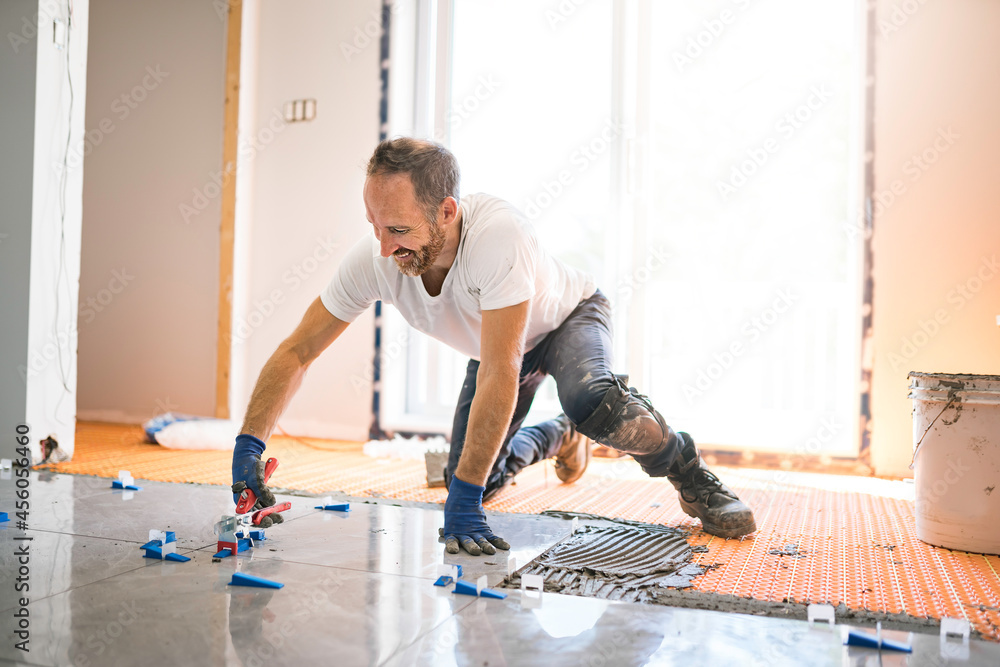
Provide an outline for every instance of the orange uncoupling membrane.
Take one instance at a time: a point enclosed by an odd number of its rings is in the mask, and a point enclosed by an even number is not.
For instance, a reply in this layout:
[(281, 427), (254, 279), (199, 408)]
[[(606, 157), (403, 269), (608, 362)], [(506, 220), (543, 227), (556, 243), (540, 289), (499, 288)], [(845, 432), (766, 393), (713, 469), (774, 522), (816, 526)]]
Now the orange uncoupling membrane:
[[(513, 483), (485, 505), (490, 511), (534, 514), (548, 509), (587, 513), (691, 528), (691, 546), (705, 546), (708, 552), (695, 554), (695, 563), (714, 566), (694, 580), (696, 590), (773, 601), (842, 603), (851, 609), (935, 618), (966, 617), (983, 636), (1000, 642), (1000, 558), (931, 547), (915, 538), (912, 485), (879, 479), (759, 470), (716, 468), (718, 475), (754, 510), (759, 531), (750, 537), (726, 540), (703, 533), (698, 522), (681, 512), (673, 487), (665, 480), (648, 478), (631, 459), (593, 459), (586, 474), (574, 484), (562, 485), (546, 462), (526, 468)], [(442, 488), (427, 488), (422, 461), (367, 457), (359, 444), (275, 435), (268, 444), (268, 455), (277, 457), (281, 464), (272, 481), (276, 487), (315, 493), (342, 492), (352, 496), (443, 503), (447, 492)], [(82, 422), (77, 427), (76, 450), (72, 461), (47, 466), (54, 471), (112, 478), (126, 468), (136, 479), (230, 485), (231, 456), (228, 452), (173, 450), (146, 443), (140, 427)]]

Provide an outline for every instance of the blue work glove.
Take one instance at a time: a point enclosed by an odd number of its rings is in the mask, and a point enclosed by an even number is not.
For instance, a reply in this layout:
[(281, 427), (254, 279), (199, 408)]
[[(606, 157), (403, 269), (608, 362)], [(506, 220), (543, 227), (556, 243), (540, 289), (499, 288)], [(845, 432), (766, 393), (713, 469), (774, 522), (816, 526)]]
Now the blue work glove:
[[(248, 488), (253, 492), (257, 499), (252, 511), (275, 505), (276, 500), (274, 495), (264, 482), (264, 474), (265, 464), (261, 459), (265, 446), (264, 442), (254, 436), (247, 434), (241, 434), (236, 437), (232, 466), (234, 502), (238, 502), (240, 494), (244, 488)], [(266, 528), (273, 524), (282, 523), (283, 519), (280, 513), (272, 513), (261, 520), (260, 528)]]
[(510, 546), (505, 540), (493, 534), (486, 521), (486, 516), (482, 506), (482, 499), (485, 487), (474, 485), (452, 476), (449, 487), (449, 492), (444, 510), (445, 514), (444, 527), (440, 533), (445, 538), (446, 551), (451, 554), (459, 553), (459, 544), (471, 555), (477, 556), (483, 553), (490, 555), (496, 554), (496, 549), (509, 550)]

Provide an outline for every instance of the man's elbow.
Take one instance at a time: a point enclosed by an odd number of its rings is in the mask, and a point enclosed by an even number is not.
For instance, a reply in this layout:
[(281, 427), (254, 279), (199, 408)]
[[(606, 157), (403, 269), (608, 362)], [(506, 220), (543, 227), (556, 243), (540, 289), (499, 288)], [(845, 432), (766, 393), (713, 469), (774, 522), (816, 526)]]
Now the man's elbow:
[(289, 340), (285, 340), (280, 344), (277, 351), (287, 362), (304, 370), (314, 361), (316, 357), (306, 345)]

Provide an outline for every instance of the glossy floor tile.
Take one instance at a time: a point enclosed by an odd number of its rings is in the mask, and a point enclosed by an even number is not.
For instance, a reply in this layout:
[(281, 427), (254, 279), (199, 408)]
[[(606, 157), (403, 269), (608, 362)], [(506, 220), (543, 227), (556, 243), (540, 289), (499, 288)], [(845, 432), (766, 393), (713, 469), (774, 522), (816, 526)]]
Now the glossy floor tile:
[[(0, 632), (0, 664), (71, 665), (236, 665), (269, 667), (281, 665), (509, 665), (756, 664), (883, 665), (1000, 664), (1000, 645), (973, 641), (966, 660), (943, 659), (936, 636), (886, 633), (914, 643), (914, 655), (898, 656), (842, 647), (839, 630), (811, 629), (803, 622), (546, 594), (540, 607), (522, 606), (519, 591), (510, 591), (507, 600), (476, 599), (431, 585), (441, 562), (462, 563), (467, 581), (486, 573), (491, 586), (505, 576), (509, 557), (520, 566), (569, 534), (571, 522), (553, 518), (507, 514), (490, 516), (491, 527), (512, 544), (512, 551), (487, 557), (447, 556), (436, 532), (444, 517), (439, 508), (405, 507), (352, 501), (352, 511), (344, 514), (315, 510), (316, 499), (288, 496), (293, 505), (285, 524), (267, 530), (267, 538), (246, 554), (212, 563), (215, 547), (214, 522), (233, 505), (224, 487), (140, 482), (144, 489), (129, 496), (109, 489), (109, 480), (32, 473), (29, 531), (16, 528), (14, 480), (0, 480), (0, 510), (11, 513), (12, 522), (0, 525)], [(19, 607), (14, 589), (18, 574), (17, 537), (30, 537), (30, 654), (14, 648), (12, 611)], [(152, 528), (175, 530), (187, 564), (143, 559), (139, 548)], [(286, 584), (280, 591), (228, 586), (236, 570)]]
[[(45, 665), (90, 664), (186, 664), (305, 665), (334, 663), (348, 665), (378, 664), (473, 601), (470, 597), (452, 595), (420, 579), (261, 559), (212, 563), (210, 556), (199, 556), (184, 564), (147, 560), (144, 567), (40, 600), (31, 605), (32, 628), (30, 661)], [(282, 582), (282, 590), (269, 590), (228, 585), (237, 564), (241, 572)], [(17, 658), (16, 650), (8, 644), (0, 646), (0, 658)]]
[[(387, 665), (469, 666), (474, 665), (768, 665), (926, 665), (957, 664), (958, 649), (949, 644), (943, 657), (937, 636), (884, 631), (884, 638), (909, 643), (916, 649), (913, 655), (842, 646), (842, 627), (810, 626), (807, 622), (649, 605), (638, 605), (545, 593), (539, 606), (522, 607), (520, 591), (514, 591), (505, 601), (478, 600), (391, 658)], [(968, 656), (959, 664), (1000, 665), (1000, 646), (972, 641)]]
[[(143, 567), (148, 560), (143, 558), (138, 542), (31, 530), (25, 533), (0, 525), (0, 616), (17, 606), (18, 593), (14, 588), (19, 567), (17, 552), (24, 542), (13, 539), (15, 535), (30, 537), (28, 544), (30, 571), (29, 575), (30, 597), (35, 600), (99, 581), (118, 574)], [(178, 553), (189, 553), (190, 549), (178, 548)]]
[[(28, 488), (33, 510), (45, 511), (61, 503), (75, 499), (110, 492), (110, 480), (93, 477), (41, 472), (32, 472), (29, 477)], [(18, 490), (17, 477), (13, 471), (1, 471), (0, 476), (0, 499), (0, 511), (11, 511), (6, 508), (13, 508)]]
[[(443, 562), (461, 564), (465, 578), (474, 580), (485, 573), (491, 586), (506, 577), (508, 560), (514, 558), (521, 566), (568, 535), (570, 528), (567, 521), (545, 517), (528, 517), (506, 514), (491, 515), (489, 519), (492, 529), (511, 543), (513, 549), (490, 556), (473, 557), (464, 552), (454, 555), (445, 554), (438, 530), (443, 524), (442, 511), (411, 507), (401, 507), (353, 502), (349, 513), (317, 511), (268, 530), (263, 548), (256, 550), (256, 557), (275, 558), (297, 562), (436, 579), (438, 565)], [(294, 499), (301, 504), (310, 499)]]

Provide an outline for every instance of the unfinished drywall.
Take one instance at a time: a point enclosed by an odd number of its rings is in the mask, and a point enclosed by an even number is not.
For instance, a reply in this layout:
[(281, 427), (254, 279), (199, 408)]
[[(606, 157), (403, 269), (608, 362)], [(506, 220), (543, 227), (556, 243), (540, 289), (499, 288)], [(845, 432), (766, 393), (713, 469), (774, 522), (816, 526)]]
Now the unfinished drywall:
[(1000, 57), (997, 29), (1000, 24), (1000, 4), (987, 0), (936, 1), (901, 3), (896, 0), (879, 0), (876, 35), (874, 228), (873, 245), (873, 337), (868, 353), (873, 354), (872, 409), (872, 463), (878, 475), (909, 476), (912, 445), (911, 402), (907, 399), (908, 371), (990, 374), (1000, 373), (1000, 253), (1000, 129), (1000, 88), (995, 84)]
[[(359, 237), (371, 233), (365, 218), (362, 196), (364, 166), (379, 137), (379, 0), (335, 4), (322, 0), (261, 1), (245, 2), (239, 175), (237, 181), (237, 203), (232, 392), (231, 415), (241, 420), (259, 371), (280, 342), (292, 332), (308, 306), (332, 277), (338, 262)], [(371, 418), (372, 383), (371, 366), (374, 353), (373, 314), (369, 309), (314, 364), (279, 425), (292, 434), (366, 440)], [(284, 123), (283, 105), (297, 99), (316, 99), (316, 118), (310, 122)]]
[(79, 418), (135, 422), (169, 410), (214, 415), (216, 356), (220, 195), (217, 181), (222, 165), (222, 144), (227, 3), (185, 0), (166, 3), (153, 0), (92, 0), (91, 45), (87, 75), (90, 88), (86, 117), (83, 239), (79, 326), (80, 348)]
[(73, 452), (77, 386), (76, 325), (80, 238), (82, 165), (74, 159), (74, 151), (83, 139), (88, 31), (88, 1), (74, 2), (72, 17), (66, 5), (50, 1), (19, 0), (0, 4), (0, 34), (4, 35), (0, 65), (4, 102), (0, 107), (0, 199), (4, 203), (0, 227), (0, 327), (0, 426), (9, 434), (0, 445), (0, 457), (14, 458), (16, 425), (28, 424), (33, 450), (40, 439), (53, 435), (68, 454)]

